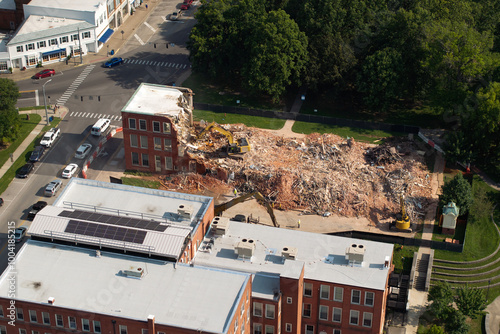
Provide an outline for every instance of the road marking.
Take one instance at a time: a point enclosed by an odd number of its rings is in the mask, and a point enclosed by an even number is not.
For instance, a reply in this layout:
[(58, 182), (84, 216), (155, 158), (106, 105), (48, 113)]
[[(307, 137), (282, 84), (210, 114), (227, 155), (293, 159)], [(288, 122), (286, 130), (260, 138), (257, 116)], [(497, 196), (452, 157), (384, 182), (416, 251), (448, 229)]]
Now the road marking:
[(151, 25), (146, 22), (143, 23), (147, 26), (147, 27), (153, 31), (153, 33), (156, 32), (156, 29), (151, 26)]
[(184, 70), (187, 66), (185, 63), (183, 68)]
[(141, 45), (145, 45), (145, 44), (140, 37), (136, 34), (134, 34), (134, 37), (138, 40)]
[(56, 104), (64, 106), (73, 93), (86, 78), (95, 67), (97, 65), (88, 65), (80, 74), (67, 89), (63, 94), (56, 102)]

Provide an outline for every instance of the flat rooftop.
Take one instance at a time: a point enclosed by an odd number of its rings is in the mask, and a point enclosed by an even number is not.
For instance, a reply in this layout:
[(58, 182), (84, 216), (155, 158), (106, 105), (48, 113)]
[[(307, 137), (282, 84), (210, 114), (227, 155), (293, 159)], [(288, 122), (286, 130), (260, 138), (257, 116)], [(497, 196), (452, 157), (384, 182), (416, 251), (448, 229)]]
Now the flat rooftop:
[[(384, 265), (386, 260), (392, 261), (393, 245), (389, 244), (357, 239), (278, 228), (230, 221), (225, 236), (217, 236), (210, 230), (193, 261), (197, 265), (210, 266), (252, 273), (264, 272), (278, 274), (283, 277), (297, 278), (304, 266), (304, 278), (314, 280), (379, 290), (385, 290), (389, 269)], [(353, 245), (362, 245), (364, 250), (364, 257), (362, 263), (350, 263), (346, 258), (346, 250)], [(255, 246), (252, 258), (239, 257), (235, 251), (235, 246), (244, 240), (250, 241)], [(283, 248), (297, 249), (295, 260), (283, 258)]]
[[(16, 272), (16, 300), (47, 304), (49, 297), (55, 298), (54, 306), (87, 311), (125, 318), (141, 319), (146, 322), (149, 315), (154, 315), (156, 323), (193, 329), (205, 332), (224, 333), (228, 328), (229, 323), (249, 279), (249, 275), (221, 270), (177, 264), (167, 263), (135, 257), (102, 252), (101, 257), (96, 257), (96, 252), (76, 247), (64, 246), (29, 240), (18, 253), (15, 264), (15, 268), (6, 270), (0, 278), (0, 296), (7, 299), (9, 291), (9, 274), (11, 269)], [(144, 271), (142, 278), (126, 277), (125, 270)], [(114, 293), (109, 293), (97, 302), (92, 296), (99, 296), (104, 291), (109, 291), (110, 286), (115, 287)]]
[(97, 10), (100, 5), (104, 5), (107, 3), (102, 0), (87, 0), (83, 1), (65, 0), (31, 0), (27, 6), (36, 6), (49, 8), (60, 9), (66, 9), (82, 11), (89, 11), (93, 12)]
[(152, 115), (179, 116), (184, 110), (179, 101), (183, 101), (187, 104), (183, 94), (179, 89), (171, 88), (161, 85), (142, 83), (121, 111), (124, 112)]
[[(73, 33), (79, 29), (83, 30), (93, 28), (93, 25), (83, 20), (79, 20), (46, 16), (30, 15), (23, 23), (13, 38), (8, 43), (9, 45), (14, 44), (23, 43), (29, 41), (36, 41), (42, 38), (48, 38), (52, 36), (56, 36), (67, 33)], [(54, 46), (54, 49), (59, 49), (59, 46)]]
[[(52, 206), (70, 209), (76, 209), (132, 217), (146, 219), (162, 220), (188, 226), (194, 228), (205, 214), (213, 198), (205, 196), (194, 195), (118, 184), (78, 178), (72, 178)], [(191, 218), (180, 216), (178, 212), (181, 206), (192, 208)]]
[(0, 0), (0, 9), (7, 10), (14, 10), (16, 9), (16, 5), (14, 0)]

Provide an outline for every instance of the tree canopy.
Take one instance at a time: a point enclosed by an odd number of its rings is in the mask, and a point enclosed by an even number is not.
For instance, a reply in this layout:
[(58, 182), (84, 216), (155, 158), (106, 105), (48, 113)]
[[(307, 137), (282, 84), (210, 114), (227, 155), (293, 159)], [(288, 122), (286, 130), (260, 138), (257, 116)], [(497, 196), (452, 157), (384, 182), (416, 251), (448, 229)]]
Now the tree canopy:
[(19, 132), (20, 122), (17, 111), (15, 108), (19, 94), (19, 90), (15, 82), (9, 79), (0, 78), (0, 142), (3, 144), (10, 142), (16, 138)]
[(454, 176), (454, 178), (447, 182), (442, 186), (442, 194), (440, 197), (440, 206), (446, 205), (450, 202), (454, 202), (460, 210), (460, 215), (466, 214), (473, 202), (472, 192), (472, 188), (468, 181), (464, 179), (462, 174), (459, 173)]

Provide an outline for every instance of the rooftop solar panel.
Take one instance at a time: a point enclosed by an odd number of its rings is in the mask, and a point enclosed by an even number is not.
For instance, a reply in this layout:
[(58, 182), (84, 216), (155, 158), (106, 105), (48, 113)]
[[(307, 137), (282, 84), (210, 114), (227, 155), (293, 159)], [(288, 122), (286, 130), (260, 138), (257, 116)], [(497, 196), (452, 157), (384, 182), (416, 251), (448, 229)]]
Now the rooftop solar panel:
[(116, 226), (103, 225), (99, 224), (75, 220), (70, 220), (66, 227), (65, 232), (68, 233), (83, 235), (102, 238), (119, 241), (124, 241), (134, 243), (141, 244), (143, 243), (147, 233), (146, 231), (142, 231), (134, 230)]

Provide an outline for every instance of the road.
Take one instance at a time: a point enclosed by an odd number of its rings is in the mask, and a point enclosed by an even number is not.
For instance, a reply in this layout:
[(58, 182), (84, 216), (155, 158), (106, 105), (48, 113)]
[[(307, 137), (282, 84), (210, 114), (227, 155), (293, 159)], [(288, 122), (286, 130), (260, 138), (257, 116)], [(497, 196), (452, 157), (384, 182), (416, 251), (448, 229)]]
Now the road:
[[(17, 106), (24, 107), (44, 104), (42, 89), (44, 83), (47, 103), (67, 106), (69, 111), (60, 124), (61, 136), (36, 165), (34, 172), (26, 179), (14, 179), (9, 187), (1, 196), (7, 199), (0, 212), (0, 272), (6, 267), (7, 225), (8, 221), (15, 221), (17, 226), (30, 225), (26, 217), (32, 205), (39, 200), (44, 200), (51, 204), (56, 198), (43, 197), (43, 190), (50, 181), (61, 176), (62, 169), (69, 163), (75, 162), (82, 166), (83, 160), (74, 159), (74, 153), (81, 143), (88, 142), (96, 146), (98, 138), (90, 135), (90, 127), (100, 118), (110, 118), (114, 127), (121, 127), (121, 110), (141, 83), (168, 84), (175, 81), (180, 75), (190, 67), (186, 45), (188, 35), (195, 23), (193, 17), (194, 9), (189, 9), (180, 21), (170, 21), (165, 18), (181, 5), (176, 1), (164, 0), (158, 4), (156, 9), (141, 26), (137, 27), (135, 35), (121, 47), (119, 56), (124, 59), (124, 63), (110, 69), (101, 67), (102, 63), (85, 65), (56, 73), (54, 77), (37, 80), (26, 80), (17, 82), (22, 94)], [(92, 165), (93, 173), (89, 173), (90, 178), (98, 174), (95, 170), (102, 168), (120, 145), (120, 139), (114, 139), (106, 146), (104, 154)], [(63, 189), (69, 180), (63, 180)]]

